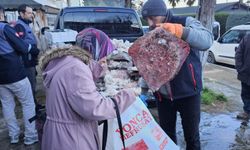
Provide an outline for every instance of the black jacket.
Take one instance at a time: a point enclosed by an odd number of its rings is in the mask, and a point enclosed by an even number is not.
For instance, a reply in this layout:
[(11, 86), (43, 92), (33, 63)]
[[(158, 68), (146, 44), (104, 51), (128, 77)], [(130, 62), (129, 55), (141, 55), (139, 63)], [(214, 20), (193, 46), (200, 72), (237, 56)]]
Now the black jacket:
[(235, 66), (238, 73), (238, 79), (242, 82), (243, 82), (248, 85), (250, 85), (250, 34), (247, 34), (241, 41), (237, 49), (236, 48), (235, 59)]
[(26, 77), (26, 73), (25, 72), (24, 67), (20, 59), (20, 55), (25, 54), (26, 54), (30, 51), (31, 47), (31, 46), (18, 37), (18, 35), (15, 31), (14, 28), (10, 27), (6, 22), (0, 22), (0, 84), (8, 84), (16, 82), (21, 80), (25, 78)]

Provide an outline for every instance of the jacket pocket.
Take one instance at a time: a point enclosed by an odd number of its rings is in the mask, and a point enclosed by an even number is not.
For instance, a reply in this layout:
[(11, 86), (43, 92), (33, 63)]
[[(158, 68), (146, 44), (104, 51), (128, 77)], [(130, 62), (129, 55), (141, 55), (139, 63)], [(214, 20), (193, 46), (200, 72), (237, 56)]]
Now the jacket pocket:
[(195, 90), (196, 90), (197, 84), (197, 82), (195, 78), (194, 69), (192, 64), (190, 62), (189, 67), (191, 73), (193, 85)]

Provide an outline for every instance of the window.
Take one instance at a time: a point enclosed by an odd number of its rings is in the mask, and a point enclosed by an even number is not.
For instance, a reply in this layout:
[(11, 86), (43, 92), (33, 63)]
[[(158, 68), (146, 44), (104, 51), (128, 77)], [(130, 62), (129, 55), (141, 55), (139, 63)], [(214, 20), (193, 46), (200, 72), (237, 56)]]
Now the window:
[(113, 1), (109, 0), (84, 0), (84, 6), (102, 6), (117, 7), (124, 7), (125, 5), (125, 0), (111, 0)]
[(57, 15), (53, 14), (46, 14), (48, 22), (49, 27), (50, 26), (54, 26), (54, 25)]
[(67, 28), (75, 30), (79, 32), (80, 31), (85, 28), (89, 27), (93, 27), (103, 31), (104, 32), (109, 35), (115, 36), (116, 34), (119, 35), (126, 35), (126, 34), (130, 35), (143, 34), (143, 32), (140, 26), (139, 22), (134, 14), (130, 13), (122, 13), (102, 12), (75, 12), (73, 13), (66, 13), (64, 17), (64, 26), (65, 30)]
[(222, 43), (239, 43), (241, 40), (245, 35), (247, 31), (245, 30), (232, 30), (230, 31), (223, 36), (221, 40)]

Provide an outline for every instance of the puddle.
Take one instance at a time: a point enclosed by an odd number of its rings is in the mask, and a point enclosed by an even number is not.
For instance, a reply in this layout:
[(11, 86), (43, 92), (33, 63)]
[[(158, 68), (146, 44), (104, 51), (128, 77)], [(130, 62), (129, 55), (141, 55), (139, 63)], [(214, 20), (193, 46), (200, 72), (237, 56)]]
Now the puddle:
[[(235, 118), (236, 114), (237, 113), (212, 115), (207, 113), (202, 113), (202, 115), (200, 125), (200, 132), (201, 146), (202, 150), (250, 150), (250, 130), (249, 125), (244, 127), (241, 125), (241, 121), (240, 121)], [(177, 131), (178, 135), (178, 142), (180, 146), (183, 150), (185, 146), (185, 145), (180, 119), (178, 121), (178, 127)]]

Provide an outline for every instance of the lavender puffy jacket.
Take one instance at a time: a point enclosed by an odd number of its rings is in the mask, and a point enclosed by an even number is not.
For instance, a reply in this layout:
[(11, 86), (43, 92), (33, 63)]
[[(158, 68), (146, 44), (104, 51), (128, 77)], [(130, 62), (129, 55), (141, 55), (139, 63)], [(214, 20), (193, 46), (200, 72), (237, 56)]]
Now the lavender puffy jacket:
[[(98, 127), (97, 121), (106, 119), (115, 118), (116, 114), (114, 109), (114, 105), (112, 101), (100, 95), (96, 88), (93, 77), (93, 73), (99, 72), (95, 66), (96, 65), (86, 65), (83, 61), (76, 57), (69, 54), (62, 56), (63, 51), (52, 54), (53, 58), (46, 58), (46, 56), (42, 58), (50, 61), (43, 70), (44, 84), (46, 91), (46, 105), (47, 119), (44, 127), (44, 131), (42, 141), (42, 150), (96, 150), (100, 149), (97, 127)], [(117, 101), (122, 113), (135, 99), (134, 91), (122, 91), (115, 96), (115, 100)]]

